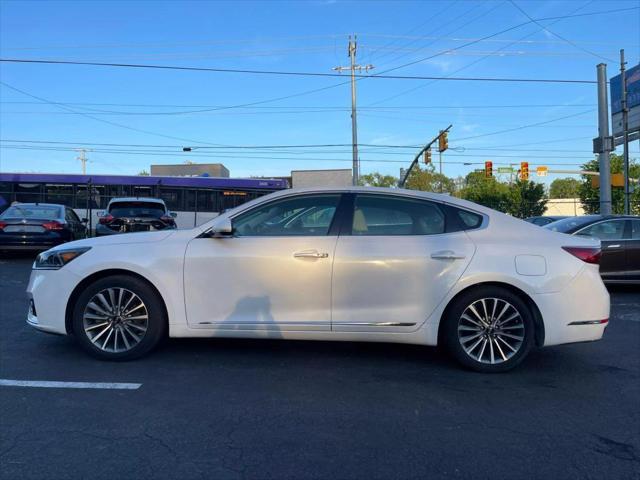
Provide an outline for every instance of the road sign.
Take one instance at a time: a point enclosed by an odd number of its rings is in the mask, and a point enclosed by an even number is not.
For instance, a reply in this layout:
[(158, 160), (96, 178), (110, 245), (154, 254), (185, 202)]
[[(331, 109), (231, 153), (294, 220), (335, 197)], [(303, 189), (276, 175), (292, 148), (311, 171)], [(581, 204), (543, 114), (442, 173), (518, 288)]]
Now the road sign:
[(508, 174), (513, 173), (513, 168), (511, 167), (498, 167), (497, 171), (501, 174)]
[(536, 175), (540, 177), (547, 176), (548, 172), (548, 167), (544, 166), (538, 166), (536, 169)]
[[(629, 110), (628, 119), (628, 127), (630, 133), (640, 131), (640, 64), (626, 71), (627, 97), (627, 106)], [(610, 79), (611, 112), (612, 122), (613, 136), (618, 137), (623, 135), (622, 120), (622, 101), (621, 97), (622, 89), (621, 74)], [(621, 143), (616, 140), (618, 146)]]
[[(622, 173), (612, 173), (611, 176), (611, 185), (614, 187), (624, 187), (624, 177)], [(599, 176), (591, 176), (591, 182), (592, 188), (599, 188)]]

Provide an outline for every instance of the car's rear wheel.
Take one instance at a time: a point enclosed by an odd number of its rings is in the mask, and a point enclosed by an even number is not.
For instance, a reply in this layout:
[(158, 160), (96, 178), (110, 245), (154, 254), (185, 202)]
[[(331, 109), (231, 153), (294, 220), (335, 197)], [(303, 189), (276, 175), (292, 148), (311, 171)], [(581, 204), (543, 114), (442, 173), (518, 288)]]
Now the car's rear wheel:
[(114, 275), (97, 280), (83, 291), (76, 302), (73, 313), (73, 331), (83, 348), (95, 357), (106, 360), (130, 360), (146, 354), (158, 344), (165, 334), (167, 322), (164, 306), (156, 291), (144, 281), (134, 277), (125, 275)]
[(534, 341), (534, 326), (533, 317), (529, 308), (519, 296), (504, 288), (491, 286), (485, 286), (463, 293), (448, 310), (444, 325), (444, 339), (449, 351), (462, 365), (481, 372), (503, 372), (515, 367), (524, 359), (531, 349)]

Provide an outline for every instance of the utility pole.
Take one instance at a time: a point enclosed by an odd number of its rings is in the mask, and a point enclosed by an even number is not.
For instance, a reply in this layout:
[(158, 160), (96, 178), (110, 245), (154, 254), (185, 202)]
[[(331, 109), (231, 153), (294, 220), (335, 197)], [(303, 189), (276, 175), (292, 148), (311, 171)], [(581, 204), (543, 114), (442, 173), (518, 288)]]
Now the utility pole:
[(76, 159), (80, 161), (82, 165), (82, 174), (86, 176), (86, 164), (88, 160), (86, 156), (87, 149), (80, 148), (82, 149), (77, 149), (75, 150), (79, 152), (79, 156)]
[(630, 215), (630, 199), (629, 164), (629, 147), (628, 124), (627, 88), (626, 83), (626, 75), (625, 66), (624, 49), (620, 49), (620, 66), (622, 90), (621, 107), (622, 105), (623, 137), (623, 153), (624, 175), (624, 215)]
[(355, 72), (364, 70), (367, 72), (375, 67), (372, 65), (360, 66), (355, 63), (357, 47), (357, 38), (355, 34), (352, 39), (349, 35), (348, 55), (350, 59), (350, 66), (346, 67), (339, 66), (332, 69), (339, 72), (347, 70), (351, 72), (351, 95), (352, 111), (351, 115), (352, 123), (352, 144), (353, 170), (352, 181), (353, 185), (357, 185), (359, 178), (359, 163), (358, 152), (357, 129), (356, 100), (356, 81)]
[(594, 139), (594, 147), (593, 151), (599, 155), (599, 162), (600, 184), (599, 188), (600, 212), (601, 215), (610, 215), (612, 211), (611, 186), (610, 161), (610, 153), (613, 149), (613, 139), (609, 133), (609, 125), (608, 102), (606, 64), (602, 63), (597, 65), (598, 110), (598, 137)]

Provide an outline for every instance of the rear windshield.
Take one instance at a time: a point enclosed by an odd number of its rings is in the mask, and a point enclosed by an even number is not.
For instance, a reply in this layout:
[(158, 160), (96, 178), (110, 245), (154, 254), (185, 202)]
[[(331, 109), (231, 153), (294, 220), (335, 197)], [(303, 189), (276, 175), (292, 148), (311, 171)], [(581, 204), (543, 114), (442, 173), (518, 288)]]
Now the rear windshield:
[(0, 217), (1, 218), (41, 219), (50, 219), (59, 218), (61, 213), (60, 207), (51, 206), (25, 205), (15, 205), (8, 208)]
[(138, 217), (159, 218), (165, 214), (165, 210), (162, 204), (142, 201), (137, 201), (133, 202), (120, 202), (114, 203), (109, 206), (109, 213), (115, 217)]
[(570, 217), (560, 220), (551, 223), (542, 227), (550, 230), (560, 232), (569, 232), (575, 228), (588, 223), (597, 217), (591, 216), (582, 216), (578, 217)]

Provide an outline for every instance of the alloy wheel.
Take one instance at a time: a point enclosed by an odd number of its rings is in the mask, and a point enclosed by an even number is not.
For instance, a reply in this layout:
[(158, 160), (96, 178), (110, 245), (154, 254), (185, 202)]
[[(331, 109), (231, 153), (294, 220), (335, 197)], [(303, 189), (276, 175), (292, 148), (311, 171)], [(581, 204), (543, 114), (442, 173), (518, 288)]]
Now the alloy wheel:
[(147, 308), (141, 298), (133, 292), (124, 288), (115, 287), (102, 290), (94, 295), (86, 305), (83, 315), (83, 325), (86, 336), (100, 350), (111, 353), (120, 353), (128, 351), (134, 348), (143, 340), (149, 325), (149, 317)]
[(498, 364), (506, 362), (520, 351), (525, 339), (525, 326), (523, 318), (519, 311), (510, 303), (502, 299), (496, 298), (483, 298), (473, 302), (463, 312), (458, 322), (458, 339), (463, 349), (469, 357), (478, 362), (486, 364)]

